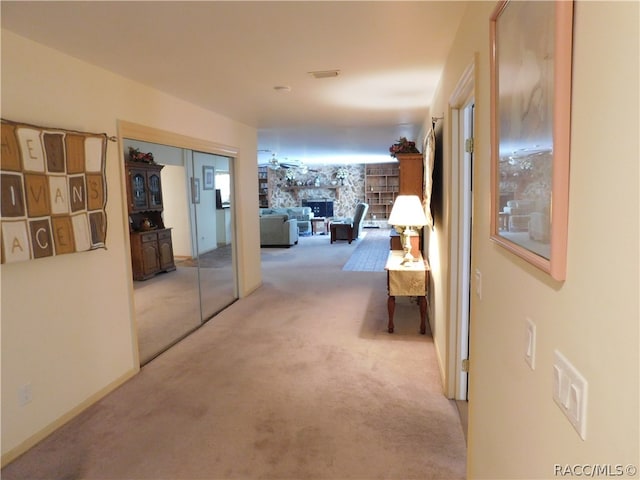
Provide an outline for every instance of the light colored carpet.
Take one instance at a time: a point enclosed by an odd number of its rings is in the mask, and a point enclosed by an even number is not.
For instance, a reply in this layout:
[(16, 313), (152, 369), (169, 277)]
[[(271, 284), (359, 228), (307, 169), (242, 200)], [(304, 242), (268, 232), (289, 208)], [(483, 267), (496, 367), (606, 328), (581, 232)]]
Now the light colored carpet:
[(194, 267), (198, 266), (208, 268), (225, 268), (232, 263), (232, 244), (222, 245), (208, 252), (199, 255), (199, 258), (191, 258), (182, 260), (178, 262), (178, 266), (188, 267), (186, 266)]
[(160, 274), (146, 281), (134, 281), (134, 297), (138, 335), (138, 342), (141, 366), (145, 364), (187, 334), (200, 326), (207, 319), (231, 303), (236, 300), (233, 271), (230, 263), (225, 267), (206, 268), (201, 265), (200, 272), (195, 268), (185, 267), (180, 262), (175, 271)]
[(347, 242), (330, 245), (328, 236), (304, 237), (296, 247), (263, 251), (264, 285), (249, 297), (239, 300), (194, 333), (144, 367), (141, 373), (67, 424), (2, 471), (2, 479), (437, 479), (463, 479), (465, 475), (465, 442), (455, 404), (443, 397), (432, 338), (418, 334), (419, 317), (416, 305), (399, 301), (396, 310), (396, 334), (387, 334), (386, 283), (383, 272), (345, 272), (340, 270), (354, 249)]
[(141, 364), (145, 364), (177, 340), (201, 324), (200, 305), (199, 301), (197, 269), (178, 266), (175, 271), (160, 274), (145, 281), (134, 281), (134, 299), (138, 332), (139, 351)]

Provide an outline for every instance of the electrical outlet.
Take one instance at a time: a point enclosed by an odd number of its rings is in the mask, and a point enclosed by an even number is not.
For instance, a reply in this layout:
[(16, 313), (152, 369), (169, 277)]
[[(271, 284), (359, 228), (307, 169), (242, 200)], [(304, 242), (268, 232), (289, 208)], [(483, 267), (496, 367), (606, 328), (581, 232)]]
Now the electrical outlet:
[(24, 406), (31, 402), (33, 399), (32, 385), (29, 382), (18, 389), (18, 400), (20, 406)]
[(554, 350), (553, 375), (553, 399), (584, 441), (586, 438), (586, 423), (587, 409), (588, 383), (584, 377), (578, 371), (559, 351)]
[(536, 337), (536, 326), (534, 322), (528, 317), (526, 317), (525, 324), (526, 329), (525, 336), (525, 360), (532, 370), (535, 370)]

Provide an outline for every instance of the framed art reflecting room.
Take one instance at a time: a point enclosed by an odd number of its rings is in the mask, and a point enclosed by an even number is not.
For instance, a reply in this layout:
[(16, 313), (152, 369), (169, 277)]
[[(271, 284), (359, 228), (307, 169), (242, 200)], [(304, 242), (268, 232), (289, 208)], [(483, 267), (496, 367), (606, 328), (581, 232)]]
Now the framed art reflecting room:
[(566, 277), (566, 264), (570, 143), (572, 39), (573, 2), (502, 1), (498, 4), (490, 20), (491, 62), (491, 187), (492, 193), (491, 238), (498, 244), (560, 281)]

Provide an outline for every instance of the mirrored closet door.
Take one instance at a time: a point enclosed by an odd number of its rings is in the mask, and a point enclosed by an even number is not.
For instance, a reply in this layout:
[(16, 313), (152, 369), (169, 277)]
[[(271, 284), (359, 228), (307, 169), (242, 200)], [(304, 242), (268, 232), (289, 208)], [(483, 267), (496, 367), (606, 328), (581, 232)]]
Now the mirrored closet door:
[(197, 237), (194, 242), (197, 247), (201, 316), (204, 322), (237, 299), (237, 289), (233, 235), (233, 204), (231, 200), (232, 158), (199, 152), (192, 152), (192, 177), (194, 185), (194, 222), (195, 226), (194, 233)]
[[(208, 153), (195, 152), (186, 149), (140, 141), (125, 139), (123, 143), (128, 179), (128, 198), (130, 209), (130, 231), (135, 310), (141, 366), (148, 362), (193, 331), (237, 299), (237, 287), (234, 251), (232, 186), (233, 182), (233, 159)], [(148, 183), (142, 184), (140, 178), (134, 178), (135, 172), (144, 170), (159, 171), (159, 181), (145, 177)], [(154, 206), (144, 205), (140, 197), (154, 195)], [(133, 154), (141, 153), (142, 163), (138, 164), (130, 159), (130, 147)], [(142, 165), (152, 157), (153, 166)], [(132, 210), (131, 206), (137, 203), (140, 207)]]

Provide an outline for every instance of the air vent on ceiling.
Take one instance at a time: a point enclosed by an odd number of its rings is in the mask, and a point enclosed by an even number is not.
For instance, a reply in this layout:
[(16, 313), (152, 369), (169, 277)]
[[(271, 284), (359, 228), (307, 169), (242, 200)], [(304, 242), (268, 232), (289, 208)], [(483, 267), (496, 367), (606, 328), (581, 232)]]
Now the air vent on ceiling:
[(340, 70), (336, 69), (335, 70), (331, 70), (317, 71), (308, 72), (310, 75), (317, 79), (325, 78), (329, 78), (336, 77), (340, 74)]

